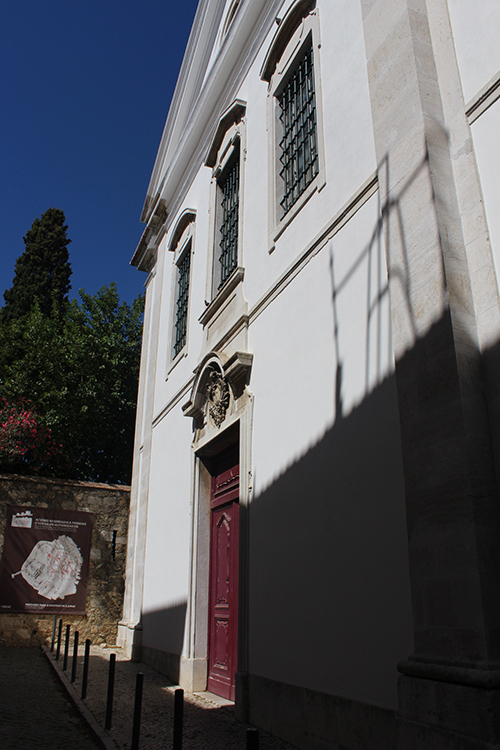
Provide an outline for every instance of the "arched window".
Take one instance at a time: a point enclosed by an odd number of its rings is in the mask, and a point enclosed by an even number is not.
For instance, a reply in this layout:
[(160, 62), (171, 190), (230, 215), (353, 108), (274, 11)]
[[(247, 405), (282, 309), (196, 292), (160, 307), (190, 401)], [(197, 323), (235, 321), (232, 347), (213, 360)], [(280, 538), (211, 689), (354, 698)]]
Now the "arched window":
[(319, 20), (314, 0), (298, 0), (281, 20), (262, 67), (261, 78), (268, 83), (268, 102), (271, 137), (269, 146), (271, 150), (269, 182), (271, 186), (269, 227), (271, 247), (295, 215), (316, 190), (324, 184), (323, 146), (319, 65)]
[(245, 133), (245, 120), (246, 104), (239, 100), (235, 100), (222, 116), (214, 136), (205, 162), (212, 170), (211, 203), (213, 207), (211, 214), (211, 235), (213, 239), (212, 247), (211, 276), (208, 287), (208, 301), (214, 300), (217, 296), (223, 294), (230, 281), (236, 279), (238, 268), (241, 272), (241, 223), (240, 219), (243, 158)]
[(189, 306), (189, 298), (191, 274), (191, 260), (193, 248), (195, 221), (195, 212), (190, 209), (182, 213), (172, 233), (168, 249), (174, 253), (174, 268), (172, 290), (172, 310), (171, 343), (169, 349), (169, 364), (173, 367), (185, 352), (188, 338)]

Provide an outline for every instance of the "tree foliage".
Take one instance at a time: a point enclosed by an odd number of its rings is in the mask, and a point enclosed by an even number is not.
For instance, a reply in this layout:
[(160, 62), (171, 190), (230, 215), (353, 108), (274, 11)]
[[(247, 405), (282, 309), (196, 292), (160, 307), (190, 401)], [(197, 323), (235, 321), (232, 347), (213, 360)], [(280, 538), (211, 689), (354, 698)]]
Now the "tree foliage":
[[(11, 303), (18, 313), (0, 316), (0, 398), (4, 399), (0, 419), (0, 470), (93, 481), (129, 483), (131, 471), (144, 301), (142, 294), (130, 305), (120, 302), (116, 284), (105, 286), (95, 296), (80, 290), (78, 299), (67, 301), (68, 282), (61, 276), (61, 286), (51, 294), (49, 308), (37, 293), (23, 313)], [(20, 288), (14, 283), (11, 292)], [(18, 277), (19, 260), (15, 270)]]
[(57, 444), (53, 439), (49, 429), (41, 425), (39, 417), (34, 410), (30, 401), (23, 398), (9, 404), (3, 397), (0, 401), (0, 470), (5, 471), (13, 471), (17, 473), (22, 473), (31, 468), (34, 473), (50, 465), (54, 468), (59, 467), (60, 472), (68, 469), (68, 462), (62, 451), (62, 446)]
[(42, 214), (40, 219), (36, 218), (24, 239), (25, 251), (16, 261), (14, 278), (12, 287), (4, 293), (5, 305), (2, 311), (2, 320), (7, 321), (21, 317), (30, 312), (37, 301), (43, 314), (50, 315), (54, 301), (61, 311), (67, 302), (70, 288), (71, 269), (67, 247), (71, 241), (66, 235), (67, 227), (63, 210), (50, 208)]
[(132, 461), (133, 439), (141, 341), (143, 297), (139, 296), (131, 306), (120, 302), (115, 284), (109, 284), (93, 296), (80, 291), (80, 301), (72, 300), (62, 318), (55, 302), (50, 316), (44, 315), (37, 303), (28, 315), (0, 325), (0, 393), (9, 403), (29, 395), (42, 427), (49, 429), (66, 457), (66, 466), (62, 467), (60, 462), (50, 461), (40, 467), (35, 460), (26, 468), (48, 476), (61, 476), (62, 469), (66, 478), (113, 482), (129, 482)]

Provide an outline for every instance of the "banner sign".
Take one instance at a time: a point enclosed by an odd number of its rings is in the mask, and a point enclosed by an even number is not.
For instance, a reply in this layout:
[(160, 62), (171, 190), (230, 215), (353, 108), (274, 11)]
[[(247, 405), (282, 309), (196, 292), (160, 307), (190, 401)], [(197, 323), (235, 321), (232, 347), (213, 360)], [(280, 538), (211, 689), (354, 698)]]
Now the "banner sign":
[(84, 512), (17, 506), (8, 506), (3, 552), (0, 568), (0, 613), (75, 614), (85, 614), (85, 609), (93, 519), (93, 514)]

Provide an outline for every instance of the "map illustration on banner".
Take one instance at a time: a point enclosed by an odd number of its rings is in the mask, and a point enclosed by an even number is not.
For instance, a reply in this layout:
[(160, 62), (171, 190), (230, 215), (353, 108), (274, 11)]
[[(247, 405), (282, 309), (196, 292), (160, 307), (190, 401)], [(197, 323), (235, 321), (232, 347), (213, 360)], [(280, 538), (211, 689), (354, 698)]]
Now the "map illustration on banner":
[(13, 578), (20, 574), (41, 596), (52, 600), (76, 593), (80, 575), (83, 558), (79, 549), (71, 538), (63, 535), (54, 541), (42, 541), (37, 543), (24, 563), (20, 571), (12, 574)]
[(0, 612), (24, 612), (84, 614), (93, 519), (93, 514), (83, 512), (9, 506), (0, 575)]

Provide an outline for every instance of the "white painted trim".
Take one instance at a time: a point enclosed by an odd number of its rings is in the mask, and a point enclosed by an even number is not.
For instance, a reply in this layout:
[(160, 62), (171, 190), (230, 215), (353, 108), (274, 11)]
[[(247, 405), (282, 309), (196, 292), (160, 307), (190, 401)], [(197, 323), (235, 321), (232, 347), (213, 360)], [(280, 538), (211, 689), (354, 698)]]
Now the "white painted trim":
[[(304, 18), (293, 33), (276, 66), (268, 87), (267, 110), (268, 142), (268, 184), (270, 193), (268, 202), (269, 208), (268, 220), (269, 232), (269, 252), (273, 251), (277, 240), (292, 222), (294, 218), (315, 192), (322, 189), (326, 183), (321, 70), (321, 47), (319, 14), (318, 9), (314, 9)], [(318, 173), (287, 213), (280, 217), (279, 189), (280, 185), (279, 168), (279, 118), (277, 97), (289, 78), (297, 61), (310, 44), (313, 54), (314, 90), (315, 95), (318, 162)]]
[(327, 242), (331, 239), (378, 190), (378, 178), (375, 171), (347, 202), (306, 247), (300, 255), (267, 291), (253, 306), (248, 314), (249, 324), (253, 323), (257, 318), (305, 266), (314, 255), (322, 249)]
[(152, 428), (155, 428), (170, 411), (179, 403), (192, 388), (195, 378), (193, 376), (186, 382), (157, 414), (152, 421)]
[(205, 0), (200, 3), (195, 19), (164, 130), (150, 183), (142, 216), (143, 221), (149, 220), (151, 208), (159, 196), (165, 199), (170, 215), (175, 215), (184, 201), (186, 193), (204, 159), (215, 130), (215, 123), (237, 95), (243, 81), (260, 50), (282, 4), (282, 0), (253, 0), (242, 5), (211, 69), (206, 75), (203, 66), (208, 64), (218, 30), (212, 11), (215, 4)]
[[(235, 274), (239, 273), (242, 266), (243, 236), (243, 213), (246, 153), (247, 149), (246, 134), (246, 118), (242, 117), (237, 123), (230, 123), (221, 141), (212, 171), (212, 178), (210, 188), (210, 206), (209, 239), (206, 288), (206, 301), (211, 303), (200, 317), (204, 326), (209, 322), (211, 316), (221, 304), (214, 304), (219, 297), (227, 296), (226, 288)], [(219, 237), (219, 179), (225, 167), (237, 149), (239, 150), (238, 229), (237, 250), (238, 258), (237, 267), (221, 289), (217, 291), (217, 273), (219, 269), (217, 262)]]
[[(239, 455), (240, 475), (239, 504), (244, 510), (240, 512), (238, 604), (238, 671), (248, 672), (248, 517), (252, 487), (252, 443), (254, 396), (246, 389), (242, 406), (224, 421), (224, 429), (219, 433), (212, 431), (198, 440), (196, 434), (192, 446), (193, 463), (192, 468), (192, 527), (191, 531), (189, 611), (187, 621), (188, 635), (187, 640), (189, 657), (208, 660), (208, 591), (204, 593), (203, 588), (206, 584), (206, 571), (199, 559), (200, 535), (210, 534), (209, 523), (202, 528), (200, 522), (200, 487), (201, 483), (200, 462), (212, 443), (218, 443), (224, 435), (239, 423)], [(206, 621), (207, 632), (197, 633), (196, 625)], [(200, 652), (200, 644), (206, 640), (206, 653), (202, 656)], [(200, 617), (196, 607), (203, 606)], [(205, 538), (205, 543), (209, 545), (209, 539)]]
[(206, 326), (208, 323), (234, 290), (237, 285), (243, 281), (244, 275), (244, 268), (238, 266), (234, 271), (220, 291), (199, 317), (199, 321), (201, 325)]
[(471, 125), (474, 122), (494, 103), (500, 98), (500, 72), (498, 72), (478, 93), (466, 106), (466, 114)]
[[(195, 253), (196, 216), (191, 214), (193, 218), (187, 225), (178, 240), (176, 245), (169, 248), (173, 253), (170, 301), (168, 342), (167, 349), (167, 364), (166, 379), (181, 359), (188, 355), (189, 347), (190, 313), (192, 293), (193, 257)], [(186, 340), (184, 345), (177, 355), (174, 355), (174, 347), (175, 341), (174, 330), (178, 293), (179, 271), (179, 264), (187, 252), (191, 256), (189, 272), (186, 329)], [(187, 216), (185, 211), (182, 216)]]

